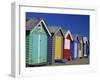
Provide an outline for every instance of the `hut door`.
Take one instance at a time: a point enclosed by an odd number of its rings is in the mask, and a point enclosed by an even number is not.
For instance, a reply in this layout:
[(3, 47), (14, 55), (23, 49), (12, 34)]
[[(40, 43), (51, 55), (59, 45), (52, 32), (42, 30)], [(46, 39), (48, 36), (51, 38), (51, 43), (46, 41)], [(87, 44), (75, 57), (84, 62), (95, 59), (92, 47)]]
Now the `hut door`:
[(86, 56), (86, 42), (84, 45), (84, 56)]
[(47, 61), (47, 37), (46, 33), (41, 33), (40, 36), (40, 63), (43, 63)]
[(38, 34), (39, 36), (38, 32), (34, 32), (33, 35), (33, 40), (31, 41), (33, 41), (32, 54), (32, 64), (38, 64)]
[(69, 39), (65, 39), (65, 49), (68, 49), (69, 51), (70, 47), (70, 40)]
[(74, 50), (74, 57), (76, 60), (77, 57), (77, 53), (78, 49), (77, 45), (78, 47), (77, 43), (73, 44), (75, 45)]
[(60, 36), (56, 36), (55, 49), (55, 59), (61, 59), (61, 37)]

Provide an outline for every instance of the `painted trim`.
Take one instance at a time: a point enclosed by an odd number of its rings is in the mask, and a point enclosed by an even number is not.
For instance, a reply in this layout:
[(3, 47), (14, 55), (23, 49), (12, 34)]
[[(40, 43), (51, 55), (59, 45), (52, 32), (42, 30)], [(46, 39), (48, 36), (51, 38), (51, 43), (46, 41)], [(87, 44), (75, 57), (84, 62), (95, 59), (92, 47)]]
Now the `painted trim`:
[(45, 23), (43, 19), (42, 20), (43, 24), (44, 22), (45, 27), (48, 32), (50, 36), (52, 36), (50, 32)]
[(68, 35), (69, 34), (70, 35), (72, 42), (73, 40), (73, 38), (69, 29), (65, 35), (65, 39)]
[(62, 27), (59, 27), (54, 34), (55, 36), (61, 29), (62, 35), (63, 33), (63, 38), (64, 36), (63, 32), (61, 28)]
[(46, 29), (49, 35), (52, 36), (50, 32), (45, 23), (43, 19), (42, 19), (35, 25), (36, 26), (32, 29), (35, 30), (42, 21), (44, 25), (44, 26)]
[(40, 34), (39, 32), (38, 39), (38, 65), (40, 62)]

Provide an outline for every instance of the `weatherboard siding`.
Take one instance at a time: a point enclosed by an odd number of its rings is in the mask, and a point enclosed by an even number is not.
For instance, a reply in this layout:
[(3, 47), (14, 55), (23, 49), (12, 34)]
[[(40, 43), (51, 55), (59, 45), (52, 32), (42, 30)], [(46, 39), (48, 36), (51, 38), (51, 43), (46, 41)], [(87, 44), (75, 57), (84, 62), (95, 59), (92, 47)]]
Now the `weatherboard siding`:
[(40, 43), (40, 63), (46, 63), (47, 61), (47, 35), (45, 33), (41, 33), (40, 36), (40, 40), (41, 38)]
[(32, 45), (32, 54), (31, 59), (32, 57), (32, 63), (30, 64), (38, 64), (38, 54), (39, 56), (38, 47), (39, 49), (38, 43), (38, 39), (39, 33), (35, 31), (33, 31), (33, 35), (32, 38), (33, 38), (32, 42), (33, 40)]
[(50, 36), (48, 36), (47, 42), (48, 40), (47, 45), (48, 48), (47, 49), (47, 60), (48, 64), (52, 64), (52, 37)]

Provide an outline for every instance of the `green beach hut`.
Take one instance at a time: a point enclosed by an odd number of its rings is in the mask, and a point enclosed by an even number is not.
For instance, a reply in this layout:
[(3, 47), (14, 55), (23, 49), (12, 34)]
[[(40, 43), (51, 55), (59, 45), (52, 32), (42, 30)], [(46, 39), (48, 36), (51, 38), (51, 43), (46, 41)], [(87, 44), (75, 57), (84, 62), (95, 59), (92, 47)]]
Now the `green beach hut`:
[(50, 36), (51, 36), (51, 34), (48, 29), (43, 19), (39, 18), (40, 19), (30, 19), (26, 20), (26, 66), (34, 66), (45, 65), (47, 62), (47, 37)]

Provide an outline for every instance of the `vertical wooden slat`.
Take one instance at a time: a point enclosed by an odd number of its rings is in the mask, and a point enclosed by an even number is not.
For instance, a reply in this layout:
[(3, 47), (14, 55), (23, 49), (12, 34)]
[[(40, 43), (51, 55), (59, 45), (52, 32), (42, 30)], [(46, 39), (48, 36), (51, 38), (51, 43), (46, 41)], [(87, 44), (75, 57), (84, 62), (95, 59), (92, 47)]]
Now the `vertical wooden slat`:
[(47, 51), (47, 61), (50, 65), (52, 62), (52, 37), (50, 36), (48, 36), (47, 43), (47, 48), (48, 46)]

